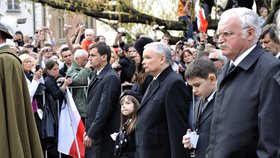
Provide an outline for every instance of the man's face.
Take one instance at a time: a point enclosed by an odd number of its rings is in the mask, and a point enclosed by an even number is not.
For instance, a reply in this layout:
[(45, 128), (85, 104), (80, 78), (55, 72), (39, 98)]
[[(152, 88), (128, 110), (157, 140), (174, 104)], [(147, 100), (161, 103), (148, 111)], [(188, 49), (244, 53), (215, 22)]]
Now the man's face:
[(260, 42), (263, 48), (270, 52), (271, 54), (275, 56), (278, 52), (280, 50), (278, 50), (280, 46), (271, 39), (269, 34), (266, 34), (263, 39), (260, 40)]
[(168, 45), (169, 43), (169, 38), (167, 37), (163, 37), (162, 40), (162, 42)]
[(143, 55), (143, 62), (142, 60), (143, 68), (146, 70), (144, 71), (150, 74), (150, 75), (155, 76), (159, 74), (161, 72), (163, 64), (164, 64), (165, 60), (165, 56), (163, 55), (158, 54), (154, 53), (152, 49), (150, 48), (148, 48), (144, 50)]
[(92, 67), (98, 69), (96, 70), (100, 70), (102, 68), (102, 64), (104, 61), (105, 55), (100, 55), (98, 52), (97, 48), (94, 48), (90, 50), (89, 56), (89, 60), (91, 64)]
[(214, 64), (216, 68), (218, 71), (222, 69), (220, 68), (222, 68), (224, 64), (223, 60), (219, 59), (218, 56), (217, 52), (213, 52), (209, 54), (209, 60), (211, 60)]
[(128, 49), (128, 53), (126, 57), (129, 58), (133, 58), (137, 52), (135, 48), (133, 47), (129, 47)]
[(88, 59), (88, 55), (83, 55), (78, 57), (77, 57), (75, 61), (78, 66), (83, 68), (83, 66), (84, 68), (87, 63)]
[(62, 52), (62, 59), (67, 65), (71, 65), (73, 61), (73, 56), (71, 50), (67, 50), (67, 51)]
[(47, 59), (51, 58), (53, 54), (53, 50), (52, 50), (51, 46), (47, 46), (42, 49), (45, 49), (41, 51), (44, 51), (44, 55), (43, 56)]
[(229, 18), (225, 19), (221, 19), (218, 25), (218, 32), (217, 30), (218, 36), (218, 43), (223, 55), (232, 60), (234, 60), (241, 54), (247, 50), (249, 45), (245, 32), (245, 31), (250, 28), (242, 28), (241, 26), (241, 22), (238, 18), (237, 16), (232, 16)]
[(202, 99), (204, 99), (208, 97), (215, 89), (215, 85), (217, 83), (215, 83), (216, 81), (210, 79), (210, 77), (209, 77), (206, 79), (198, 77), (194, 77), (194, 78), (187, 79), (187, 83), (192, 86), (194, 95), (195, 95), (201, 98)]

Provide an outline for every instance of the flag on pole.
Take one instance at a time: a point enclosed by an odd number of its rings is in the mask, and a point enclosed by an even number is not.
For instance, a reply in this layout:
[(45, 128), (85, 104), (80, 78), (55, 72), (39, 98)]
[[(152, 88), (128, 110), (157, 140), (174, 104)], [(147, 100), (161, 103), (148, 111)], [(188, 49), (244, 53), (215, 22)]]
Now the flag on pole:
[(208, 21), (206, 20), (203, 8), (201, 8), (200, 4), (200, 0), (196, 0), (195, 5), (195, 11), (197, 19), (197, 26), (199, 31), (206, 33), (208, 24)]
[(78, 111), (76, 107), (75, 103), (70, 92), (68, 88), (67, 89), (67, 95), (66, 93), (67, 102), (63, 101), (62, 108), (60, 114), (59, 120), (58, 145), (58, 151), (67, 155), (69, 155), (78, 158), (84, 158), (85, 146), (84, 148), (83, 141), (83, 135), (85, 128)]

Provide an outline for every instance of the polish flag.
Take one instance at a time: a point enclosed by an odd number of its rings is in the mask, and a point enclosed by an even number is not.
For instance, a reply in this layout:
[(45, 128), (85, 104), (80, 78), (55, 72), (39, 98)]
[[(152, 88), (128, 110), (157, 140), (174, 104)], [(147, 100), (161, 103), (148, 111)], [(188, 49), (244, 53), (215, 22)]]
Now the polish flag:
[(200, 4), (200, 0), (196, 0), (195, 7), (195, 11), (197, 19), (197, 22), (198, 30), (202, 32), (206, 33), (208, 24), (208, 22), (205, 18), (204, 10), (201, 8)]
[(73, 99), (71, 94), (68, 88), (67, 89), (67, 95), (66, 93), (67, 102), (63, 101), (62, 108), (60, 114), (59, 120), (58, 145), (58, 151), (67, 155), (74, 156), (72, 157), (79, 158), (84, 158), (85, 148), (83, 144), (83, 134), (85, 130), (85, 128), (80, 116)]

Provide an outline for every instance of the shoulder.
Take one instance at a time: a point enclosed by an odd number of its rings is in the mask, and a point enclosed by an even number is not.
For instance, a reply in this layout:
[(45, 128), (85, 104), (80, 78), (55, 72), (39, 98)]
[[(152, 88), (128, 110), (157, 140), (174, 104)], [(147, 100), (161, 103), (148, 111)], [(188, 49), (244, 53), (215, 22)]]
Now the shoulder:
[(266, 52), (264, 52), (259, 58), (258, 62), (256, 66), (257, 66), (259, 70), (263, 70), (264, 72), (268, 72), (276, 68), (276, 69), (280, 69), (280, 60), (276, 58), (270, 54)]

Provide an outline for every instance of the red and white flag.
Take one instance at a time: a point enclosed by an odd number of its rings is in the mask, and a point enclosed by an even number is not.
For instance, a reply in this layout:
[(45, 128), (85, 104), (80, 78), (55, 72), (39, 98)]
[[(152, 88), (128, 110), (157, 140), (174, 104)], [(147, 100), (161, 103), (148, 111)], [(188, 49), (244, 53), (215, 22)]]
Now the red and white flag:
[(58, 143), (58, 151), (67, 155), (69, 155), (78, 158), (84, 158), (85, 148), (83, 144), (83, 134), (85, 130), (85, 128), (78, 111), (76, 107), (75, 103), (70, 92), (68, 88), (67, 89), (67, 103), (63, 102), (62, 108), (60, 114), (59, 122)]
[(206, 20), (203, 8), (200, 5), (200, 0), (196, 0), (195, 5), (195, 11), (197, 19), (197, 22), (198, 30), (202, 32), (206, 33), (208, 24), (208, 21)]

